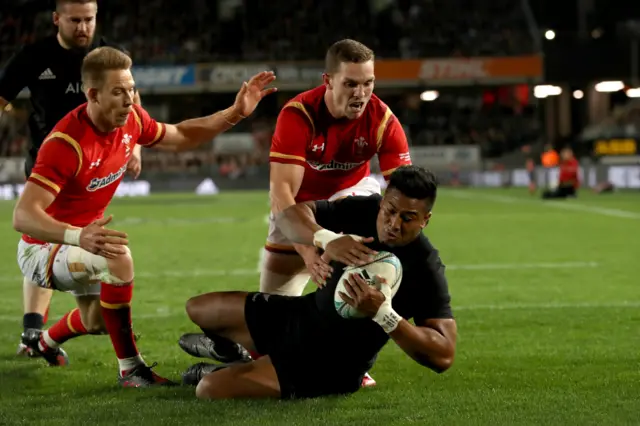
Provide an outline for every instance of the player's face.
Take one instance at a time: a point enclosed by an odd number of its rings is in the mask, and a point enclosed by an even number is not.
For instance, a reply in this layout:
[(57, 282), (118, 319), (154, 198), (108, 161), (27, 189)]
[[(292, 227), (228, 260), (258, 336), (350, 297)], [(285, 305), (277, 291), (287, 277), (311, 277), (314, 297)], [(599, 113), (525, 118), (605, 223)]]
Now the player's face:
[(70, 3), (61, 5), (58, 11), (54, 12), (53, 17), (54, 23), (58, 28), (59, 33), (64, 43), (73, 48), (85, 48), (91, 45), (95, 33), (97, 9), (97, 4), (93, 3), (79, 4)]
[(106, 72), (103, 86), (97, 93), (97, 100), (104, 120), (112, 127), (121, 127), (125, 125), (133, 108), (133, 101), (135, 93), (135, 83), (130, 70), (112, 70)]
[(377, 220), (377, 229), (379, 241), (390, 246), (403, 246), (409, 244), (417, 238), (427, 224), (432, 212), (427, 210), (427, 206), (424, 200), (409, 198), (394, 188), (390, 188), (386, 192), (381, 204)]
[(332, 96), (334, 109), (338, 114), (349, 119), (355, 119), (360, 117), (363, 113), (373, 93), (375, 76), (374, 73), (374, 61), (369, 61), (362, 63), (341, 63), (339, 70), (334, 74), (325, 76), (325, 83)]

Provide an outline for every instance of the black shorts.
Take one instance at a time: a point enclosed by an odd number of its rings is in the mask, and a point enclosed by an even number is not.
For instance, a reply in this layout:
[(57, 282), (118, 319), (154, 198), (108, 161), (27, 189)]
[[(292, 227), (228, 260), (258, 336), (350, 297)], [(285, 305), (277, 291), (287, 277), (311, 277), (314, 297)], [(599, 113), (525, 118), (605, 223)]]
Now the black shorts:
[(360, 389), (363, 376), (371, 365), (347, 365), (349, 357), (330, 338), (330, 329), (319, 319), (314, 300), (308, 297), (293, 297), (256, 293), (248, 293), (245, 305), (245, 320), (257, 351), (262, 355), (269, 355), (276, 371), (283, 399), (308, 398), (330, 395), (350, 394)]

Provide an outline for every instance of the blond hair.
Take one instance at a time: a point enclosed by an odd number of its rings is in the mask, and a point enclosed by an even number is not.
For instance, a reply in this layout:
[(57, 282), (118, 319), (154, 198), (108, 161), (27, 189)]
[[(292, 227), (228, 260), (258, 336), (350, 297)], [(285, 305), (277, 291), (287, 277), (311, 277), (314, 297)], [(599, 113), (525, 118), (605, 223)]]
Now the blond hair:
[(104, 82), (106, 72), (110, 71), (129, 70), (132, 66), (132, 60), (127, 54), (117, 49), (110, 47), (100, 47), (93, 50), (86, 55), (83, 61), (81, 70), (82, 82), (85, 88), (100, 88)]
[(374, 59), (374, 52), (369, 48), (360, 42), (350, 39), (344, 39), (333, 44), (328, 50), (325, 59), (325, 73), (330, 74), (337, 72), (342, 63), (364, 63)]

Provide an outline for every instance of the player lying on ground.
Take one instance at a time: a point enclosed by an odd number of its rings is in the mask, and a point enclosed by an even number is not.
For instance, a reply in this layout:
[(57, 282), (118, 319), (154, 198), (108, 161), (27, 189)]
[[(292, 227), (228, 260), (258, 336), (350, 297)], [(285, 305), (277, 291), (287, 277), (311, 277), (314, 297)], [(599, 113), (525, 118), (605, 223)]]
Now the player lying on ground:
[(253, 112), (260, 100), (275, 89), (264, 88), (276, 78), (269, 72), (260, 73), (242, 86), (232, 107), (209, 116), (184, 121), (176, 125), (156, 123), (142, 107), (133, 104), (135, 82), (131, 73), (131, 59), (125, 54), (108, 46), (91, 51), (82, 62), (82, 78), (88, 102), (72, 111), (58, 123), (43, 144), (33, 171), (15, 208), (13, 219), (14, 228), (23, 234), (18, 247), (18, 262), (23, 275), (39, 286), (72, 293), (76, 297), (78, 306), (49, 329), (32, 339), (26, 339), (23, 343), (42, 355), (51, 365), (66, 365), (69, 358), (60, 347), (64, 342), (79, 335), (109, 333), (119, 362), (119, 381), (124, 386), (144, 386), (169, 383), (157, 375), (143, 361), (134, 342), (131, 324), (131, 309), (134, 269), (126, 233), (104, 228), (111, 219), (102, 217), (127, 167), (127, 163), (136, 144), (171, 151), (191, 149), (208, 142)]
[[(388, 177), (396, 167), (410, 163), (408, 143), (401, 124), (388, 107), (374, 93), (374, 52), (362, 43), (349, 39), (336, 42), (328, 50), (326, 56), (324, 81), (321, 86), (298, 95), (289, 101), (279, 114), (270, 152), (270, 189), (271, 209), (269, 231), (260, 268), (260, 292), (294, 296), (301, 296), (310, 277), (317, 283), (323, 283), (330, 267), (320, 258), (316, 248), (293, 243), (286, 238), (278, 227), (274, 217), (284, 209), (296, 203), (314, 200), (334, 200), (344, 196), (381, 194), (380, 184), (370, 175), (370, 160), (377, 154), (384, 177)], [(181, 341), (200, 339), (203, 347), (207, 345), (206, 337), (187, 335)], [(207, 352), (191, 353), (189, 343), (181, 347), (193, 355), (208, 356)], [(375, 385), (375, 381), (366, 374), (363, 386)]]
[[(60, 119), (73, 109), (86, 102), (85, 96), (81, 89), (81, 64), (86, 53), (97, 47), (107, 45), (125, 50), (102, 37), (96, 37), (96, 19), (98, 8), (96, 0), (55, 0), (55, 10), (52, 14), (53, 22), (57, 29), (57, 33), (42, 38), (19, 49), (4, 66), (3, 72), (0, 78), (0, 116), (7, 105), (14, 100), (25, 87), (29, 89), (29, 96), (32, 109), (29, 119), (30, 146), (27, 153), (25, 164), (25, 178), (28, 179), (36, 160), (39, 149), (43, 141)], [(52, 291), (35, 285), (25, 278), (23, 284), (23, 333), (33, 335), (40, 332), (47, 320)], [(136, 146), (128, 164), (128, 170), (135, 176), (139, 175), (141, 168), (140, 146)], [(35, 355), (21, 342), (18, 348), (18, 354)], [(140, 99), (136, 97), (134, 102), (140, 104)]]
[[(324, 256), (332, 260), (333, 273), (326, 285), (312, 293), (299, 297), (240, 292), (215, 292), (194, 297), (187, 302), (187, 312), (192, 321), (202, 329), (220, 352), (238, 345), (265, 355), (254, 361), (226, 364), (199, 363), (192, 366), (183, 375), (183, 383), (197, 385), (196, 396), (209, 399), (263, 397), (302, 398), (355, 392), (360, 388), (363, 375), (371, 367), (376, 356), (390, 338), (418, 363), (437, 372), (443, 372), (452, 365), (455, 353), (457, 330), (452, 314), (444, 268), (437, 251), (421, 231), (428, 223), (436, 196), (436, 183), (433, 174), (414, 166), (404, 166), (392, 173), (386, 195), (355, 196), (333, 201), (308, 202), (288, 207), (277, 218), (278, 226), (291, 241), (309, 246), (317, 245), (324, 249)], [(367, 315), (368, 319), (344, 319), (338, 315), (334, 305), (334, 293), (345, 261), (353, 262), (356, 257), (369, 254), (371, 250), (388, 251), (399, 257), (403, 267), (403, 279), (392, 303), (379, 291), (355, 276), (351, 276), (345, 301)], [(339, 235), (334, 232), (370, 237), (366, 246), (350, 235)], [(311, 382), (307, 378), (308, 367), (312, 365), (317, 374)], [(415, 325), (408, 322), (413, 317)]]

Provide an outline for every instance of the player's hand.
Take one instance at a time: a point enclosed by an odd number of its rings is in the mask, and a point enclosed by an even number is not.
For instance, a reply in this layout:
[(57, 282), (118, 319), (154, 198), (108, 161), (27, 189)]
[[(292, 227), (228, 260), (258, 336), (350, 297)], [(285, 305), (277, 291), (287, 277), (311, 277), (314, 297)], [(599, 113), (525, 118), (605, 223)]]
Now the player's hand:
[[(351, 273), (344, 284), (347, 294), (338, 292), (343, 301), (356, 309), (360, 312), (368, 317), (373, 318), (379, 310), (390, 298), (390, 291), (386, 294), (367, 283), (360, 273)], [(383, 289), (386, 287), (389, 288), (382, 277), (376, 276), (374, 279), (381, 284)]]
[(136, 145), (130, 158), (127, 165), (127, 171), (134, 179), (138, 178), (141, 172), (142, 167), (140, 146)]
[(104, 227), (112, 220), (113, 216), (111, 215), (105, 218), (98, 219), (82, 229), (80, 236), (80, 247), (89, 252), (95, 254), (108, 258), (115, 258), (128, 252), (125, 246), (128, 245), (127, 234), (119, 231), (107, 229)]
[(349, 266), (360, 266), (370, 263), (377, 252), (364, 245), (366, 243), (370, 243), (374, 241), (374, 237), (362, 237), (354, 235), (346, 235), (329, 242), (326, 246), (325, 253), (329, 259), (337, 261)]
[(248, 82), (244, 82), (235, 99), (234, 108), (237, 113), (244, 117), (251, 115), (259, 103), (264, 97), (277, 91), (277, 88), (266, 88), (266, 86), (273, 82), (276, 78), (274, 73), (271, 71), (266, 71), (254, 75)]
[(330, 278), (333, 271), (333, 268), (329, 265), (328, 260), (325, 260), (319, 253), (317, 247), (306, 246), (297, 247), (296, 248), (303, 259), (314, 283), (320, 288), (324, 287), (326, 284), (326, 280)]

